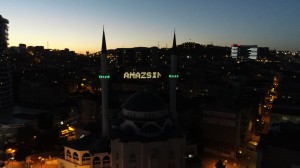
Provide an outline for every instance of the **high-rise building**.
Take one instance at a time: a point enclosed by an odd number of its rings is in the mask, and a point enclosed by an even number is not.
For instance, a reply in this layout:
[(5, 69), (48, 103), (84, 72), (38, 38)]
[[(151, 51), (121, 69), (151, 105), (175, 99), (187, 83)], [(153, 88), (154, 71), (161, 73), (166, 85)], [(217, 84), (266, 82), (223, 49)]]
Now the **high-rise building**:
[(258, 48), (257, 45), (244, 45), (236, 44), (232, 44), (231, 47), (231, 57), (237, 59), (241, 60), (252, 59), (256, 60), (257, 58), (257, 52)]
[(9, 62), (7, 54), (8, 38), (8, 25), (9, 21), (0, 15), (0, 114), (6, 113), (12, 109), (12, 91), (11, 72)]
[(0, 15), (0, 51), (3, 52), (7, 49), (8, 32), (8, 25), (6, 25), (10, 22), (8, 20), (4, 18)]

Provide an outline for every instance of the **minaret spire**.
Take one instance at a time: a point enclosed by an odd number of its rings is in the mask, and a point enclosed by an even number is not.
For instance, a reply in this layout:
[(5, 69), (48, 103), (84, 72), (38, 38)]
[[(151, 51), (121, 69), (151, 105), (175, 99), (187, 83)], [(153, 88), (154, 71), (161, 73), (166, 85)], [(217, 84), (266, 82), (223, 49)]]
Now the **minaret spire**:
[(177, 78), (180, 76), (177, 73), (177, 54), (176, 47), (177, 49), (176, 42), (176, 38), (175, 31), (174, 29), (174, 34), (172, 50), (171, 59), (171, 74), (169, 75), (170, 81), (170, 109), (172, 116), (176, 123), (177, 119), (176, 104), (176, 88)]
[(102, 46), (101, 53), (106, 53), (107, 55), (107, 51), (106, 42), (105, 36), (104, 25), (103, 27), (103, 31), (102, 42)]
[(104, 27), (103, 25), (102, 47), (101, 56), (101, 75), (99, 75), (99, 78), (101, 78), (102, 96), (102, 137), (109, 137), (109, 131), (108, 112), (108, 83), (109, 75), (107, 69), (107, 52), (105, 36)]
[(177, 48), (176, 43), (176, 37), (175, 30), (174, 28), (174, 32), (173, 43), (172, 50), (172, 54), (175, 55), (177, 54), (177, 50), (176, 52)]

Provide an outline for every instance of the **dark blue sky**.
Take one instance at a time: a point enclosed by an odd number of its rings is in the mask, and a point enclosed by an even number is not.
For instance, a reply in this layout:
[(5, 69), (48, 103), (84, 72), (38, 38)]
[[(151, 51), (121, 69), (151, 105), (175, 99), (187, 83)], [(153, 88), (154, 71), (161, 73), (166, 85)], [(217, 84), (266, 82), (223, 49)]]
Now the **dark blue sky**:
[(24, 43), (28, 45), (42, 45), (46, 47), (48, 40), (49, 48), (59, 48), (57, 49), (69, 48), (78, 52), (83, 52), (88, 51), (92, 52), (99, 51), (101, 46), (102, 26), (105, 25), (105, 28), (108, 48), (128, 47), (143, 46), (148, 47), (160, 45), (160, 47), (171, 46), (174, 27), (176, 30), (178, 44), (189, 41), (198, 42), (202, 44), (211, 44), (225, 46), (229, 46), (233, 43), (246, 44), (244, 45), (256, 44), (262, 47), (270, 47), (270, 49), (300, 51), (300, 0), (253, 0), (249, 1), (243, 0), (189, 0), (185, 1), (179, 0), (153, 0), (149, 1), (133, 0), (26, 0), (10, 0), (8, 1), (0, 1), (1, 11), (1, 15), (10, 21), (9, 35), (11, 47), (20, 43)]

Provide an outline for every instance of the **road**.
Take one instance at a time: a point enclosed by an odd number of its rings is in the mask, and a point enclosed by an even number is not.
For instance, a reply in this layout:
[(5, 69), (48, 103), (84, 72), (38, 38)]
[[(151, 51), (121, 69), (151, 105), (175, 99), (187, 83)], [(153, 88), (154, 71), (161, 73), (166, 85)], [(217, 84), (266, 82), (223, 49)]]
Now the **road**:
[[(30, 168), (58, 168), (57, 160), (56, 159), (52, 159), (50, 160), (46, 160), (46, 162), (41, 165), (41, 163), (39, 161), (35, 163), (32, 164)], [(25, 166), (25, 162), (12, 161), (8, 162), (5, 166), (5, 168), (24, 168)]]
[(9, 163), (6, 162), (5, 168), (24, 168), (24, 166), (25, 162), (11, 161), (7, 162)]

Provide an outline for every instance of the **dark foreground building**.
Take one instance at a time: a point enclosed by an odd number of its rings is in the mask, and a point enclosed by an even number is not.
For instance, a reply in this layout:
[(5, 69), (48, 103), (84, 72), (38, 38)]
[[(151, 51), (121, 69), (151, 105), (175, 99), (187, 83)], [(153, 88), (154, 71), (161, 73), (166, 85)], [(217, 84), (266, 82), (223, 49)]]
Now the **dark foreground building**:
[(258, 146), (257, 163), (257, 168), (270, 168), (268, 167), (277, 168), (300, 168), (300, 144), (299, 146), (300, 138), (299, 134), (300, 130), (300, 124), (284, 123), (279, 123), (277, 124), (273, 124), (272, 128), (266, 136), (262, 136)]
[(8, 33), (8, 25), (9, 21), (0, 15), (0, 115), (3, 114), (8, 113), (12, 108), (12, 101), (13, 103), (12, 96), (12, 89), (11, 72), (9, 64), (8, 55), (7, 57)]

